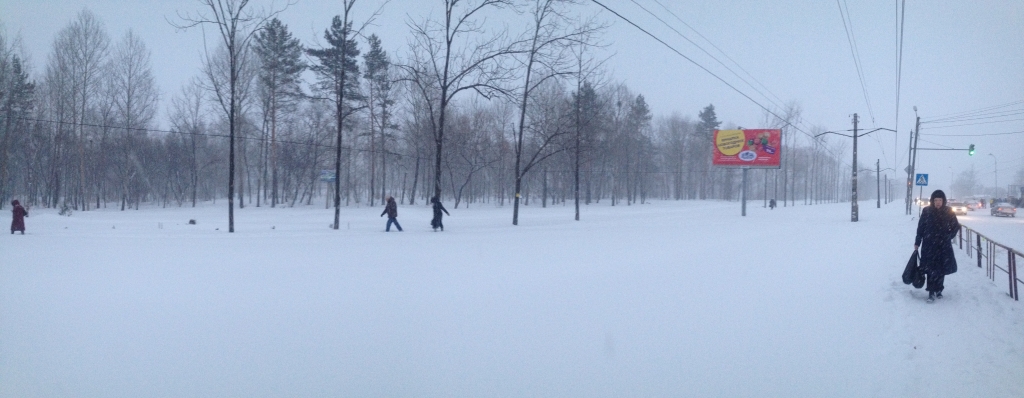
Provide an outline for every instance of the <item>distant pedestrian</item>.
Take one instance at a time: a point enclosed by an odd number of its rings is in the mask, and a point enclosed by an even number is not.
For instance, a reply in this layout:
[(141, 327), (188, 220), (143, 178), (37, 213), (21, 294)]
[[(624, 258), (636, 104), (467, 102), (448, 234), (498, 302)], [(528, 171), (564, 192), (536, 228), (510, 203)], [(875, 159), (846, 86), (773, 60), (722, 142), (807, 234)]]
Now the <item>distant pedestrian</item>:
[(435, 231), (439, 228), (444, 232), (444, 228), (442, 220), (442, 212), (445, 214), (451, 216), (441, 203), (438, 197), (433, 197), (431, 201), (433, 208), (433, 218), (431, 221), (431, 226)]
[(772, 211), (776, 206), (776, 199), (770, 199), (769, 203), (769, 207)]
[(957, 272), (957, 266), (951, 240), (955, 238), (960, 230), (960, 225), (952, 209), (946, 205), (946, 198), (944, 192), (936, 189), (931, 196), (931, 205), (924, 208), (921, 213), (917, 230), (914, 247), (915, 251), (923, 245), (923, 252), (920, 256), (920, 266), (927, 275), (927, 284), (926, 289), (929, 293), (928, 303), (933, 302), (936, 298), (941, 299), (944, 288), (944, 276)]
[(21, 206), (19, 200), (12, 200), (11, 204), (13, 217), (11, 227), (11, 232), (13, 235), (15, 231), (20, 231), (23, 236), (25, 232), (25, 227), (24, 218), (29, 216), (28, 212), (25, 208)]
[(386, 226), (386, 232), (390, 232), (390, 228), (393, 223), (400, 233), (403, 230), (397, 220), (397, 206), (396, 202), (392, 196), (388, 196), (386, 200), (386, 206), (384, 212), (382, 212), (381, 216), (388, 215), (388, 220)]

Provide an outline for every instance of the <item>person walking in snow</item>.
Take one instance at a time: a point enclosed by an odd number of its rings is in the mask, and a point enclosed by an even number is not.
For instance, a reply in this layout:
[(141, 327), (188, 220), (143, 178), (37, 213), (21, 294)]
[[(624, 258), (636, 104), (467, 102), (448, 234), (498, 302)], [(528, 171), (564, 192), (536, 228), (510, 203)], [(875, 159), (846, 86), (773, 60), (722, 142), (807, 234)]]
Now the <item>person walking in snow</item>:
[(11, 232), (13, 235), (15, 231), (20, 231), (23, 236), (25, 232), (25, 227), (24, 218), (29, 216), (28, 212), (25, 208), (21, 206), (19, 200), (12, 200), (11, 204), (13, 217), (11, 227)]
[(399, 232), (403, 231), (400, 225), (397, 220), (397, 206), (396, 202), (392, 196), (388, 196), (386, 200), (387, 201), (385, 209), (380, 216), (388, 215), (388, 220), (386, 226), (386, 232), (390, 232), (390, 228), (393, 223), (396, 226)]
[(946, 205), (946, 196), (942, 190), (935, 190), (931, 196), (931, 205), (923, 209), (921, 213), (917, 230), (914, 247), (916, 252), (923, 245), (923, 252), (920, 256), (920, 267), (927, 275), (927, 284), (926, 289), (929, 293), (928, 303), (934, 302), (936, 298), (941, 299), (944, 286), (944, 276), (957, 272), (957, 266), (951, 241), (956, 237), (960, 229), (960, 225), (952, 209)]
[(444, 228), (442, 220), (442, 211), (447, 215), (451, 216), (441, 203), (438, 197), (433, 197), (431, 201), (433, 208), (433, 218), (431, 221), (431, 226), (435, 231), (439, 228), (444, 232)]

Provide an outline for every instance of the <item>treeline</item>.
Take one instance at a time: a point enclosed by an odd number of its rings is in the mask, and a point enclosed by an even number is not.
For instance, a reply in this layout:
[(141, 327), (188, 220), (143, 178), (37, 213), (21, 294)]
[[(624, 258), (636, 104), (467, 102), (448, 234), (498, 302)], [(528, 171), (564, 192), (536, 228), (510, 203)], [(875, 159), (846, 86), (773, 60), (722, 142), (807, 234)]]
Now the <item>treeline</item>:
[[(385, 52), (378, 36), (357, 31), (348, 15), (354, 1), (346, 0), (344, 12), (325, 29), (323, 47), (307, 48), (270, 12), (232, 45), (226, 40), (202, 62), (194, 79), (173, 93), (163, 95), (153, 81), (149, 48), (130, 30), (113, 40), (95, 15), (85, 10), (58, 32), (44, 64), (34, 71), (18, 41), (0, 33), (0, 206), (15, 197), (28, 205), (84, 210), (102, 207), (137, 208), (141, 205), (182, 206), (226, 198), (230, 189), (239, 206), (333, 205), (337, 191), (338, 205), (377, 205), (389, 194), (405, 204), (423, 204), (436, 194), (458, 206), (515, 204), (515, 223), (519, 204), (544, 206), (609, 202), (614, 205), (642, 204), (651, 199), (739, 199), (741, 171), (711, 168), (712, 131), (723, 127), (711, 104), (692, 117), (675, 114), (656, 117), (642, 95), (606, 76), (590, 53), (604, 27), (589, 20), (570, 19), (558, 8), (575, 6), (565, 1), (532, 1), (531, 29), (515, 35), (474, 25), (453, 27), (444, 20), (413, 21), (409, 49), (400, 60)], [(783, 204), (849, 200), (850, 166), (841, 162), (846, 143), (830, 144), (794, 127), (802, 118), (798, 104), (765, 115), (762, 127), (783, 129), (783, 168), (750, 172), (749, 199), (777, 198)], [(445, 1), (448, 10), (472, 24), (481, 19), (470, 9)], [(874, 193), (873, 175), (864, 175), (862, 197)], [(160, 106), (166, 106), (167, 121), (155, 120)], [(508, 2), (489, 2), (496, 13)]]

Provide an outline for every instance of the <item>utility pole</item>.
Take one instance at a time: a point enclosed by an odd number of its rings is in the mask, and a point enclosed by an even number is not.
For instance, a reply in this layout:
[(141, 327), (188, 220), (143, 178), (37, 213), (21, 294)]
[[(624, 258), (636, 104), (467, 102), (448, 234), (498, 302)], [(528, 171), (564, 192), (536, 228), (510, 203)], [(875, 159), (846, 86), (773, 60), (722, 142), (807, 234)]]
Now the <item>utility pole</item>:
[(858, 175), (857, 160), (858, 114), (857, 116), (856, 112), (853, 116), (853, 143), (852, 176), (851, 216), (851, 221), (855, 222), (859, 221), (859, 214), (857, 188), (857, 179)]
[(999, 195), (998, 176), (998, 162), (996, 156), (991, 153), (987, 154), (993, 157), (995, 164), (995, 188), (994, 195), (992, 196), (997, 196)]
[(903, 198), (906, 206), (906, 214), (910, 216), (910, 188), (913, 184), (910, 182), (913, 181), (913, 130), (910, 130), (910, 141), (906, 143), (906, 197)]
[[(911, 157), (911, 161), (910, 170), (908, 174), (907, 197), (907, 215), (911, 214), (912, 191), (914, 174), (916, 171), (916, 164), (917, 142), (919, 138), (920, 122), (920, 116), (916, 117), (915, 130), (913, 134), (911, 135), (913, 139)], [(916, 106), (915, 111), (916, 113)]]
[(880, 174), (880, 159), (876, 159), (876, 191), (877, 197), (876, 204), (876, 208), (880, 208), (881, 202), (881, 189), (880, 181), (881, 183)]

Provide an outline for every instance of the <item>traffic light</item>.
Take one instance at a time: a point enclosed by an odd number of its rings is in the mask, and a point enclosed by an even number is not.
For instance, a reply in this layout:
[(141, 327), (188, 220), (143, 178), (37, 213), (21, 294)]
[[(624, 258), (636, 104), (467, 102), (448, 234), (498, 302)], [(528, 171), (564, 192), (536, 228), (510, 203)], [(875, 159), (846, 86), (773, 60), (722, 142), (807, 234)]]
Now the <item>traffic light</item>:
[(974, 144), (970, 144), (968, 150), (968, 152), (969, 156), (973, 156), (975, 153), (975, 146)]

